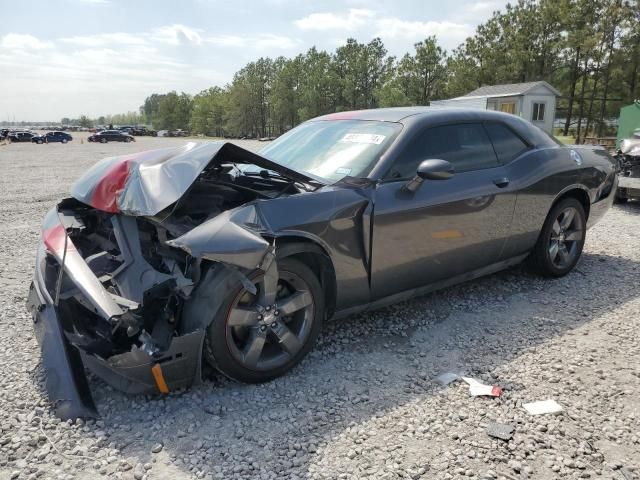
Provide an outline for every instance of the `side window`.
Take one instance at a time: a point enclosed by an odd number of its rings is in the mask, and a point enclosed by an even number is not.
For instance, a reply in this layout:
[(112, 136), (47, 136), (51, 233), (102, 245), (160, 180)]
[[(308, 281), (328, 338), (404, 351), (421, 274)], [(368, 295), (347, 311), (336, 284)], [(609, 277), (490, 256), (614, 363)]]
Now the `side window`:
[(508, 163), (528, 149), (528, 147), (516, 134), (503, 124), (497, 123), (487, 123), (485, 126), (499, 160), (503, 164)]
[(456, 173), (495, 167), (499, 165), (497, 158), (490, 141), (481, 123), (471, 123), (467, 124), (454, 124), (428, 128), (414, 137), (411, 142), (395, 163), (387, 178), (410, 178), (414, 176), (418, 166), (423, 160), (432, 159), (442, 159), (451, 162)]
[(545, 109), (545, 103), (540, 103), (534, 102), (532, 105), (532, 121), (544, 121)]

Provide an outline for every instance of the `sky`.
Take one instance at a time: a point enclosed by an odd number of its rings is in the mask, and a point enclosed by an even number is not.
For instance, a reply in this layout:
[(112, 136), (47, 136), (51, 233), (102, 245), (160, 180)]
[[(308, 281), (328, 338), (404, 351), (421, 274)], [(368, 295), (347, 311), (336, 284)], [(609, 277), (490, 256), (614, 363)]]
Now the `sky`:
[(379, 35), (391, 55), (401, 56), (413, 50), (413, 44), (433, 34), (448, 52), (456, 47), (496, 10), (505, 8), (506, 0), (315, 0), (171, 0), (60, 0), (54, 1), (0, 0), (0, 120), (19, 121), (59, 121), (62, 117), (76, 118), (83, 114), (93, 118), (103, 115), (136, 111), (149, 94), (175, 90), (193, 94), (215, 85), (223, 86), (232, 80), (233, 74), (247, 63), (262, 56), (294, 56), (312, 47), (332, 51), (351, 37), (365, 43)]

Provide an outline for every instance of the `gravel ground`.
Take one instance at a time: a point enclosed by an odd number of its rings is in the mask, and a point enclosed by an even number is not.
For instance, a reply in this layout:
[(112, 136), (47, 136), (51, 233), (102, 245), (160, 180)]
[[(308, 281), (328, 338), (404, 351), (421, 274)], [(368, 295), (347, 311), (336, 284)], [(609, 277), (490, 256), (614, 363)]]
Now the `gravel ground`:
[[(97, 478), (174, 479), (190, 478), (249, 479), (471, 478), (494, 479), (606, 478), (628, 480), (640, 477), (640, 318), (640, 204), (614, 208), (589, 234), (582, 260), (572, 274), (560, 280), (543, 280), (517, 268), (369, 314), (356, 316), (327, 325), (316, 349), (292, 373), (267, 385), (251, 386), (235, 384), (210, 374), (203, 385), (164, 397), (124, 396), (94, 378), (90, 381), (102, 418), (88, 422), (61, 422), (52, 415), (43, 391), (39, 352), (24, 305), (42, 216), (87, 166), (103, 156), (173, 144), (178, 140), (144, 138), (133, 144), (92, 144), (46, 145), (17, 144), (0, 147), (0, 353), (4, 376), (0, 376), (0, 478), (93, 479)], [(440, 387), (434, 380), (439, 373), (459, 371), (503, 388), (502, 398), (470, 397), (463, 381)], [(528, 416), (522, 403), (553, 398), (565, 408), (560, 415)], [(489, 438), (485, 429), (493, 421), (516, 426), (512, 441)], [(243, 142), (249, 148), (257, 148), (257, 142)]]

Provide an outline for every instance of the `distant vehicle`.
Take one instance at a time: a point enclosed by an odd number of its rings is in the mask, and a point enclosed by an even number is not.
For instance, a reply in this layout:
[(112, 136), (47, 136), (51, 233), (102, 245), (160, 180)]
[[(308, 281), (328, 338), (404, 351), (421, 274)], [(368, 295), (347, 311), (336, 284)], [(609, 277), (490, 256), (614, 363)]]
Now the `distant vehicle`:
[(1, 129), (0, 132), (0, 139), (4, 139), (8, 136), (11, 131), (10, 129)]
[(130, 132), (132, 135), (139, 136), (157, 136), (157, 132), (155, 130), (149, 129), (148, 129), (144, 126), (135, 127), (132, 127), (132, 128)]
[(619, 180), (619, 187), (616, 193), (616, 203), (624, 203), (631, 199), (640, 199), (640, 129), (636, 129), (633, 133), (631, 137), (625, 139), (620, 143), (620, 147), (616, 154), (619, 170), (618, 176)]
[(65, 144), (68, 142), (73, 140), (73, 138), (70, 134), (60, 131), (54, 131), (52, 132), (48, 132), (43, 135), (34, 135), (30, 140), (34, 143), (40, 144), (47, 143), (61, 143)]
[(88, 137), (88, 142), (95, 142), (106, 143), (112, 141), (127, 142), (135, 141), (134, 137), (130, 135), (119, 130), (104, 130)]
[(159, 130), (158, 132), (157, 130), (156, 136), (161, 137), (165, 137), (170, 136), (168, 130)]
[(31, 132), (21, 131), (17, 131), (19, 132), (12, 132), (7, 135), (7, 139), (8, 139), (12, 142), (30, 142), (31, 140), (35, 135)]
[(189, 135), (189, 133), (181, 129), (176, 129), (178, 130), (173, 130), (168, 132), (168, 136), (173, 137), (185, 137)]

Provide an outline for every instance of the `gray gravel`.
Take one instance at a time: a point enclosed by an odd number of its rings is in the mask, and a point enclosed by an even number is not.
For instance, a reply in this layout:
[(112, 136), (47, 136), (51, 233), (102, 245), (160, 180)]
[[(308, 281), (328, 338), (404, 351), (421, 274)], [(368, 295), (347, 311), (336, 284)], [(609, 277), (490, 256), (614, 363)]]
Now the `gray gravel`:
[[(455, 478), (510, 479), (595, 478), (640, 479), (640, 322), (640, 205), (617, 206), (589, 234), (583, 257), (575, 272), (560, 280), (543, 280), (517, 268), (402, 304), (326, 326), (317, 348), (294, 372), (269, 384), (254, 386), (234, 384), (211, 374), (202, 386), (164, 397), (124, 396), (94, 378), (90, 381), (102, 416), (99, 421), (61, 422), (52, 415), (43, 389), (39, 353), (24, 306), (41, 219), (48, 208), (68, 191), (69, 184), (100, 157), (172, 144), (178, 140), (144, 138), (133, 144), (94, 144), (45, 145), (17, 144), (0, 147), (0, 364), (0, 478), (94, 479), (98, 478), (149, 479), (213, 478), (220, 479), (346, 479)], [(463, 372), (489, 384), (502, 386), (502, 398), (470, 397), (463, 381), (441, 387), (434, 378), (446, 371)], [(565, 408), (560, 415), (529, 416), (521, 404), (550, 398)], [(487, 436), (486, 427), (493, 422), (514, 424), (516, 432), (509, 442)], [(257, 142), (244, 142), (250, 148), (257, 148)]]

